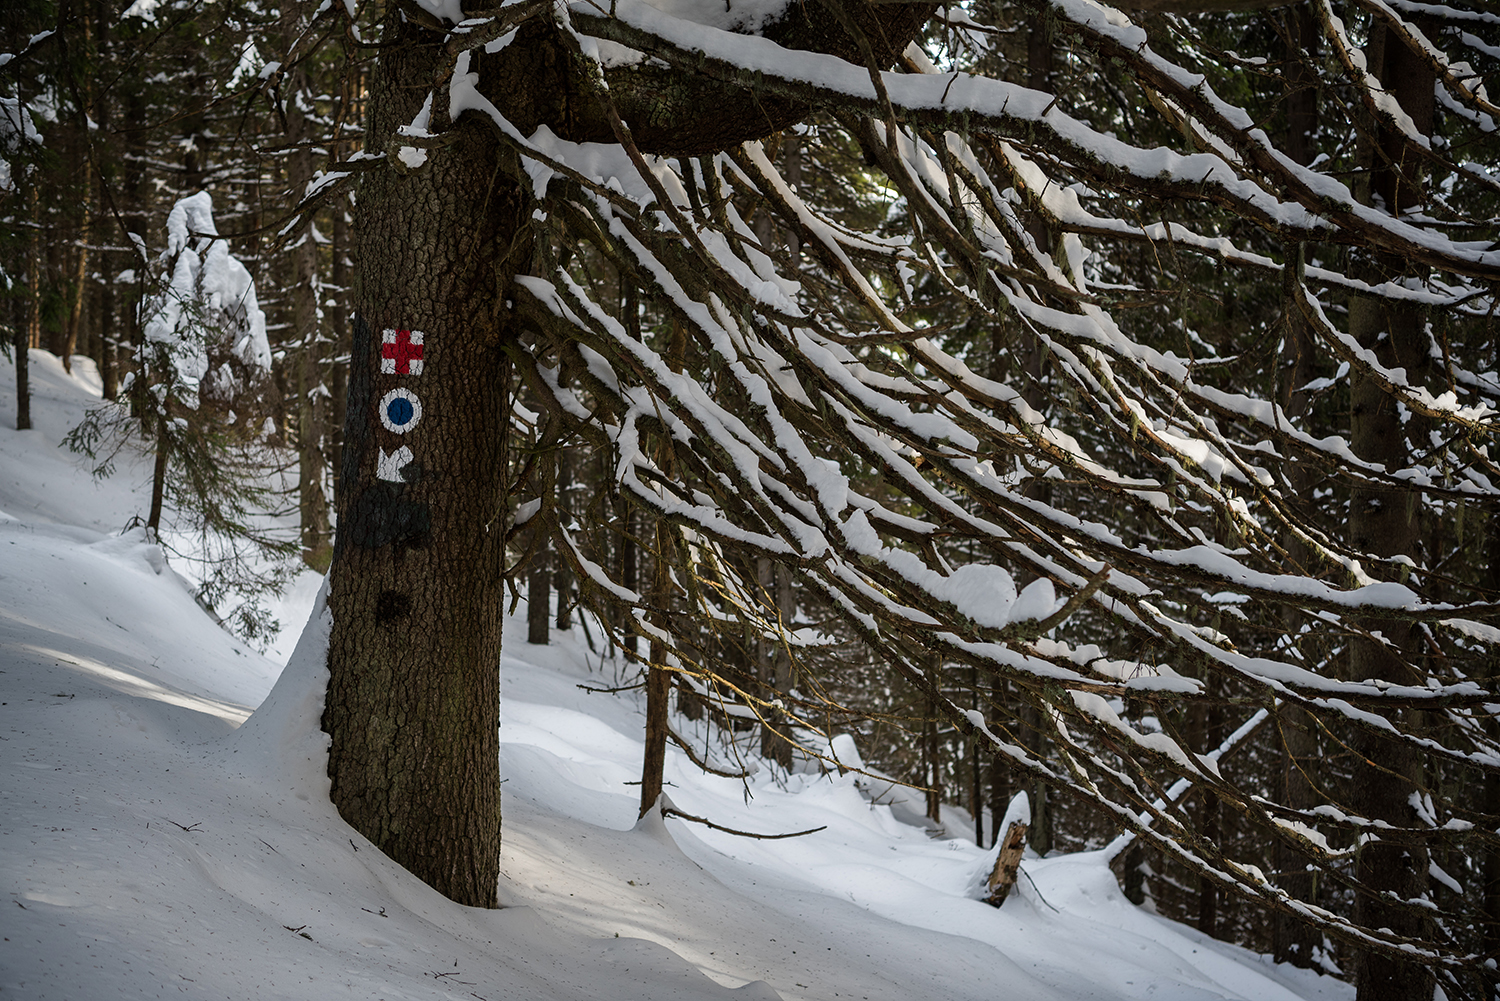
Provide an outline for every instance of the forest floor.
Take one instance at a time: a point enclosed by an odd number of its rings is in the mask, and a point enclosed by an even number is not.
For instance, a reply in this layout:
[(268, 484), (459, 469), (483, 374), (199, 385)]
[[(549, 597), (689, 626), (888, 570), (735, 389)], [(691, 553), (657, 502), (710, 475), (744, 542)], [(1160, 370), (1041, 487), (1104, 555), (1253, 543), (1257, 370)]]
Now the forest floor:
[[(624, 681), (621, 668), (591, 652), (581, 630), (527, 645), (524, 605), (507, 624), (502, 671), (504, 840), (499, 911), (453, 905), (399, 868), (339, 819), (328, 800), (321, 715), (327, 621), (317, 613), (317, 577), (302, 574), (280, 607), (284, 636), (264, 657), (219, 628), (192, 600), (191, 587), (140, 532), (119, 532), (144, 506), (145, 465), (128, 463), (103, 482), (57, 443), (99, 394), (91, 363), (81, 358), (70, 377), (53, 355), (31, 353), (35, 431), (15, 432), (13, 367), (0, 365), (0, 897), (0, 998), (90, 1000), (98, 998), (363, 999), (890, 999), (1132, 999), (1281, 1001), (1352, 998), (1349, 987), (1215, 941), (1126, 902), (1099, 853), (1027, 858), (1017, 890), (999, 911), (970, 898), (992, 855), (962, 837), (929, 838), (898, 790), (873, 788), (852, 774), (784, 774), (740, 753), (755, 773), (743, 781), (704, 775), (673, 747), (665, 776), (678, 809), (735, 829), (775, 834), (821, 827), (817, 834), (772, 841), (736, 837), (676, 819), (635, 821), (644, 710), (636, 693), (589, 693)], [(709, 730), (675, 721), (722, 763), (736, 758)]]

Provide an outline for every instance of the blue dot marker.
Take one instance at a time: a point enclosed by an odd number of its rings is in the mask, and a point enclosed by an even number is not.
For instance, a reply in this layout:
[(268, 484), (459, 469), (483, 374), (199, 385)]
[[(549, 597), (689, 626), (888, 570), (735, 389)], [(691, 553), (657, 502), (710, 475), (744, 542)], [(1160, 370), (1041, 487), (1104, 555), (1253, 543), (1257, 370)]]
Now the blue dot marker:
[(405, 434), (414, 428), (420, 421), (422, 414), (422, 406), (418, 397), (407, 389), (395, 389), (386, 394), (380, 401), (378, 415), (383, 426), (389, 431), (399, 434)]

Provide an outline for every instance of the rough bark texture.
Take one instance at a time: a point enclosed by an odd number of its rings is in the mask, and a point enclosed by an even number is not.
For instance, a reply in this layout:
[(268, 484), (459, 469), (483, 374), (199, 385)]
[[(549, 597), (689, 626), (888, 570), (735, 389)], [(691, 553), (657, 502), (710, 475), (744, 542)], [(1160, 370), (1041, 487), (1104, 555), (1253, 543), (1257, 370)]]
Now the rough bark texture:
[[(491, 907), (496, 903), (500, 822), (498, 750), (503, 505), (502, 482), (506, 395), (502, 346), (508, 336), (501, 292), (530, 252), (523, 235), (528, 208), (521, 188), (503, 179), (496, 147), (485, 126), (459, 125), (460, 139), (414, 173), (373, 172), (360, 188), (356, 229), (358, 268), (340, 519), (329, 602), (333, 618), (324, 727), (332, 738), (329, 763), (333, 800), (345, 819), (421, 879), (459, 903)], [(377, 148), (418, 111), (434, 72), (434, 49), (393, 15), (371, 95), (371, 145)], [(422, 373), (381, 373), (382, 331), (387, 328), (423, 332)], [(420, 418), (382, 408), (382, 399), (404, 389), (420, 401)], [(392, 433), (380, 418), (407, 418), (406, 433)], [(411, 460), (400, 464), (401, 448), (410, 448)]]

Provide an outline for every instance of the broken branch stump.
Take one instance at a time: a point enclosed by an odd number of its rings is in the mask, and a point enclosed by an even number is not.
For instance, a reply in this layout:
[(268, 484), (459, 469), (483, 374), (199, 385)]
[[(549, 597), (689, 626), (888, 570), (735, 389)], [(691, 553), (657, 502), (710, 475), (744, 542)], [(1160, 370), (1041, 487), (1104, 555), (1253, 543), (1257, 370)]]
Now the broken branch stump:
[(988, 895), (984, 898), (985, 902), (997, 908), (1002, 905), (1017, 880), (1028, 825), (1019, 821), (1013, 821), (1007, 828), (992, 871), (988, 880)]

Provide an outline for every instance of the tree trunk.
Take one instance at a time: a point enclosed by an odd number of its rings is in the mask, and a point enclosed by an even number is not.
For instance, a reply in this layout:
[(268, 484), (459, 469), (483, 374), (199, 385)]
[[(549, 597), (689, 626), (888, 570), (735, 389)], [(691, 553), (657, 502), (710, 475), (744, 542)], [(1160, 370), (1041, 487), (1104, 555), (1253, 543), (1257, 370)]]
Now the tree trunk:
[[(1199, 931), (1211, 936), (1217, 933), (1221, 888), (1217, 880), (1200, 875), (1198, 882), (1198, 905), (1197, 926)], [(1198, 825), (1200, 835), (1209, 842), (1220, 843), (1222, 836), (1222, 806), (1216, 794), (1204, 787), (1199, 793)], [(1210, 748), (1218, 747), (1224, 739), (1224, 720), (1222, 708), (1216, 704), (1202, 708), (1203, 719), (1202, 723), (1203, 741), (1199, 746)], [(1207, 690), (1212, 692), (1214, 685), (1210, 678)]]
[[(350, 343), (347, 304), (349, 275), (348, 260), (350, 230), (347, 205), (341, 201), (334, 205), (332, 234), (330, 278), (334, 295), (328, 310), (326, 330), (335, 341), (330, 350), (334, 361), (331, 367), (329, 414), (345, 414), (347, 409), (347, 378)], [(333, 419), (326, 422), (328, 440), (327, 459), (333, 482), (333, 507), (337, 511), (342, 489), (343, 449), (342, 427)]]
[(118, 376), (115, 347), (116, 295), (113, 281), (109, 274), (110, 266), (107, 254), (101, 253), (101, 263), (105, 271), (104, 280), (100, 289), (99, 302), (97, 357), (101, 378), (103, 399), (115, 400), (118, 394)]
[[(976, 847), (983, 848), (985, 844), (984, 823), (984, 802), (985, 794), (983, 770), (983, 746), (987, 739), (977, 728), (969, 737), (969, 754), (971, 767), (970, 784), (970, 805), (973, 817)], [(969, 685), (973, 695), (973, 707), (976, 712), (983, 712), (983, 707), (980, 698), (979, 673), (977, 667), (971, 667), (969, 674)]]
[[(557, 606), (555, 624), (558, 630), (567, 631), (572, 629), (573, 582), (569, 565), (562, 559), (553, 560), (551, 583), (556, 595)], [(570, 494), (572, 482), (572, 461), (570, 452), (566, 448), (558, 450), (555, 457), (556, 467), (556, 481), (555, 496), (558, 509), (558, 517), (566, 523), (571, 520)]]
[[(786, 713), (773, 707), (767, 707), (764, 715), (761, 746), (762, 755), (788, 769), (792, 766), (794, 746), (790, 719)], [(792, 685), (792, 668), (789, 650), (783, 642), (762, 640), (762, 663), (770, 701), (787, 696)], [(767, 589), (767, 598), (773, 605), (777, 617), (784, 625), (795, 613), (795, 599), (791, 572), (786, 567), (766, 561), (767, 576), (761, 582)]]
[(152, 491), (146, 527), (153, 537), (159, 537), (159, 529), (164, 506), (164, 499), (167, 467), (170, 460), (170, 445), (167, 429), (168, 417), (164, 414), (158, 414), (157, 421), (152, 483)]
[[(100, 279), (98, 295), (97, 339), (95, 349), (104, 400), (117, 399), (119, 378), (115, 348), (117, 299), (114, 278), (118, 264), (115, 253), (101, 247), (98, 256)], [(106, 138), (96, 149), (97, 203), (103, 211), (115, 205), (111, 189), (118, 177), (118, 145)], [(113, 14), (108, 4), (100, 0), (95, 0), (93, 17), (97, 27), (97, 42), (101, 65), (109, 65), (114, 58), (116, 50), (112, 27)], [(100, 136), (113, 138), (112, 123), (116, 96), (112, 87), (104, 91), (94, 104)], [(116, 241), (106, 217), (101, 216), (101, 244), (108, 246)], [(124, 86), (124, 78), (115, 86)]]
[[(531, 544), (531, 556), (527, 574), (527, 599), (528, 643), (545, 646), (549, 641), (551, 617), (551, 561), (543, 519), (540, 513), (534, 516), (530, 528)], [(533, 467), (536, 471), (538, 494), (545, 500), (555, 495), (555, 452), (537, 456)]]
[[(513, 337), (502, 291), (529, 260), (528, 195), (501, 170), (500, 153), (487, 126), (468, 120), (453, 127), (455, 141), (409, 174), (388, 170), (366, 174), (357, 198), (355, 312), (338, 534), (330, 582), (330, 677), (323, 725), (330, 737), (331, 798), (345, 819), (400, 864), (457, 903), (496, 906), (500, 828), (498, 742), (504, 517), (503, 456), (508, 390), (503, 348)], [(387, 20), (370, 99), (369, 149), (380, 150), (420, 109), (437, 67), (438, 47), (393, 9)]]
[[(317, 249), (309, 226), (289, 253), (292, 343), (300, 345), (292, 364), (296, 391), (295, 417), (297, 430), (298, 490), (302, 560), (315, 571), (326, 572), (332, 555), (329, 503), (325, 487), (326, 460), (324, 453), (326, 392), (322, 379), (322, 348), (318, 310)], [(306, 143), (313, 135), (303, 109), (311, 104), (312, 88), (306, 71), (299, 67), (286, 75), (282, 83), (286, 143)], [(313, 176), (312, 152), (306, 148), (293, 150), (287, 157), (287, 178), (291, 192), (301, 194)], [(283, 45), (289, 52), (304, 27), (299, 4), (290, 2), (283, 5), (281, 31)]]
[(939, 708), (935, 702), (929, 700), (925, 707), (923, 730), (923, 744), (924, 780), (927, 786), (925, 794), (926, 816), (936, 825), (942, 824), (941, 807), (943, 793), (942, 770), (940, 755), (939, 727), (941, 720)]
[[(29, 373), (29, 350), (37, 341), (40, 329), (41, 299), (40, 293), (41, 277), (40, 228), (34, 224), (28, 240), (27, 301), (26, 325), (15, 330), (13, 340), (15, 354), (17, 402), (16, 430), (27, 430), (31, 428)], [(28, 196), (33, 224), (39, 221), (39, 192), (33, 187)]]
[[(67, 306), (62, 356), (64, 370), (71, 373), (73, 355), (78, 352), (81, 331), (84, 321), (90, 256), (89, 245), (91, 234), (91, 210), (93, 186), (91, 163), (91, 149), (86, 125), (80, 122), (77, 152), (78, 162), (75, 167), (77, 181), (76, 190), (81, 194), (82, 204), (77, 207), (78, 223), (72, 280), (68, 287), (70, 299)], [(84, 117), (82, 108), (79, 117)]]
[[(1423, 757), (1409, 745), (1360, 731), (1350, 741), (1356, 756), (1350, 799), (1354, 813), (1406, 827), (1421, 825), (1410, 800), (1423, 783)], [(1362, 488), (1351, 491), (1349, 529), (1352, 547), (1378, 557), (1418, 556), (1420, 495), (1404, 489)], [(1355, 296), (1349, 306), (1350, 333), (1386, 367), (1405, 367), (1409, 381), (1418, 386), (1428, 365), (1422, 312)], [(1408, 464), (1408, 445), (1398, 403), (1373, 381), (1356, 373), (1351, 380), (1351, 446), (1358, 456), (1397, 472)], [(1434, 78), (1430, 70), (1382, 27), (1373, 29), (1366, 59), (1422, 133), (1431, 135), (1434, 116)], [(1381, 620), (1362, 623), (1383, 636), (1385, 642), (1356, 635), (1350, 642), (1349, 678), (1381, 678), (1397, 684), (1421, 684), (1406, 668), (1403, 659), (1416, 657), (1419, 639), (1409, 622)], [(1423, 200), (1417, 165), (1385, 127), (1376, 127), (1365, 198), (1395, 214), (1418, 207)], [(1428, 853), (1372, 840), (1360, 847), (1356, 862), (1358, 879), (1375, 893), (1391, 893), (1405, 901), (1422, 896), (1428, 884)], [(1429, 969), (1369, 949), (1359, 954), (1354, 971), (1359, 1001), (1429, 1001), (1434, 991)], [(1388, 928), (1402, 935), (1421, 936), (1427, 919), (1370, 892), (1356, 898), (1355, 921), (1370, 928)], [(1404, 262), (1385, 258), (1360, 277), (1384, 280), (1403, 273)]]
[[(1013, 796), (1011, 759), (1005, 754), (991, 751), (988, 772), (989, 800), (991, 815), (991, 825), (989, 831), (989, 840), (992, 845), (997, 843), (1003, 833), (1000, 829), (1008, 804)], [(1002, 680), (996, 682), (993, 691), (993, 701), (995, 705), (1005, 705), (1008, 692), (1008, 683)], [(1000, 719), (993, 717), (990, 721), (990, 732), (1001, 733)]]
[[(1318, 125), (1317, 77), (1309, 61), (1317, 57), (1319, 34), (1307, 4), (1300, 4), (1285, 14), (1287, 53), (1285, 112), (1287, 121), (1286, 151), (1293, 160), (1307, 166), (1314, 157), (1313, 139)], [(1287, 248), (1283, 303), (1283, 335), (1280, 404), (1285, 414), (1295, 422), (1306, 415), (1312, 401), (1303, 389), (1316, 375), (1317, 349), (1308, 325), (1294, 299), (1303, 263), (1304, 248), (1298, 244)], [(1278, 729), (1282, 740), (1281, 803), (1293, 809), (1310, 809), (1317, 799), (1305, 769), (1317, 767), (1316, 725), (1309, 714), (1299, 708), (1283, 705), (1278, 711)], [(1320, 938), (1305, 921), (1278, 909), (1272, 916), (1273, 957), (1278, 961), (1309, 968)], [(1279, 838), (1274, 849), (1279, 884), (1298, 900), (1315, 901), (1315, 878), (1303, 854)], [(1286, 476), (1286, 503), (1294, 514), (1304, 515), (1316, 479), (1310, 468), (1293, 460)], [(1293, 567), (1312, 573), (1310, 548), (1299, 537), (1287, 532), (1283, 546)], [(1289, 606), (1282, 615), (1287, 637), (1299, 637), (1305, 617)]]
[[(672, 674), (665, 669), (666, 647), (661, 640), (652, 636), (646, 678), (647, 705), (640, 806), (640, 816), (644, 817), (655, 804), (663, 791), (665, 754), (669, 724), (669, 709)], [(672, 584), (670, 570), (674, 549), (670, 525), (663, 519), (658, 521), (656, 570), (652, 588), (652, 601), (657, 609), (655, 625), (662, 630), (670, 628), (667, 611), (671, 601)]]
[(17, 397), (16, 430), (27, 430), (31, 428), (29, 377), (29, 333), (26, 326), (18, 324), (13, 330), (12, 339), (12, 349), (14, 353), (15, 375)]

